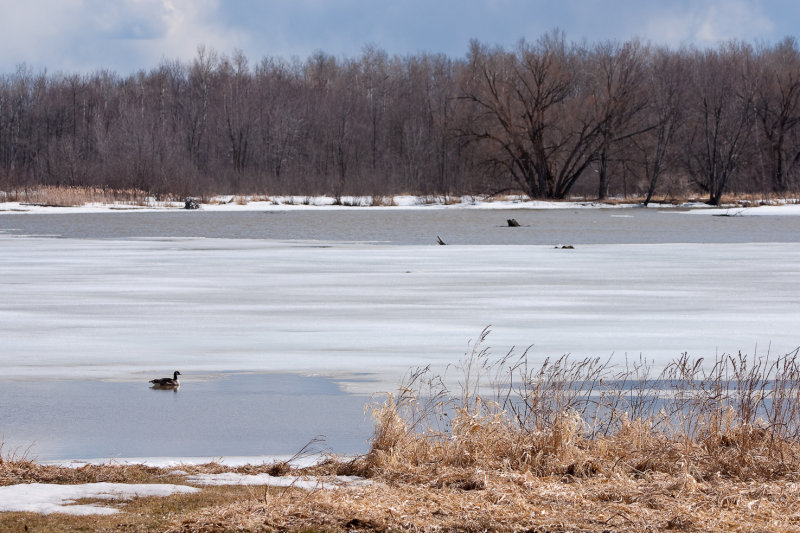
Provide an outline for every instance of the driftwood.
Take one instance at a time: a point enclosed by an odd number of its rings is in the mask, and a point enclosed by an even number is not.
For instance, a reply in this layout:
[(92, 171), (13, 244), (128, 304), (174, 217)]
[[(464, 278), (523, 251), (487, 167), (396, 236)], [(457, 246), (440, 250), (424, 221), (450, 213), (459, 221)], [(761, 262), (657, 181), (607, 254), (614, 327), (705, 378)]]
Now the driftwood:
[(517, 220), (513, 218), (511, 219), (507, 219), (507, 223), (509, 227), (519, 227), (520, 225)]
[(200, 205), (198, 201), (196, 199), (192, 198), (185, 198), (184, 201), (184, 209), (199, 209)]
[(437, 234), (437, 241), (439, 245), (446, 245), (446, 244)]

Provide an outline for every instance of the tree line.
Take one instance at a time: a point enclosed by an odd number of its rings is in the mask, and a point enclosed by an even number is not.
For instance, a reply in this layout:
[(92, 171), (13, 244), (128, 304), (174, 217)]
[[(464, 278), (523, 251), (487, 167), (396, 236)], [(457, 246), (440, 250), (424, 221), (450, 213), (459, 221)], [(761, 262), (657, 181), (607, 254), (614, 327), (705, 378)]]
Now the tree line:
[(156, 68), (124, 77), (106, 69), (87, 74), (34, 72), (24, 65), (0, 78), (0, 191), (45, 185), (134, 188), (156, 195), (265, 194), (383, 195), (405, 193), (427, 195), (490, 194), (521, 192), (535, 198), (596, 197), (643, 195), (648, 202), (660, 195), (703, 194), (711, 205), (719, 203), (724, 193), (793, 194), (800, 181), (800, 51), (793, 37), (776, 44), (751, 44), (734, 41), (706, 49), (658, 47), (637, 40), (588, 44), (569, 41), (555, 30), (533, 42), (521, 41), (512, 50), (472, 42), (463, 59), (429, 53), (394, 57), (375, 47), (366, 47), (358, 58), (338, 58), (319, 51), (304, 60), (267, 57), (253, 65), (241, 51), (226, 56), (200, 46), (192, 62), (164, 61)]

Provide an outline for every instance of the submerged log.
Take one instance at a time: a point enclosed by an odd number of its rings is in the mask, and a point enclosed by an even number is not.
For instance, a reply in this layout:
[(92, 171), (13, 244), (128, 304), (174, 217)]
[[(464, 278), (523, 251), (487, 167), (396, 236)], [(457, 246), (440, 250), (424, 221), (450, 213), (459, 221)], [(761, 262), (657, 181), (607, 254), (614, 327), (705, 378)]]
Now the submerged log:
[(521, 225), (516, 221), (517, 220), (513, 218), (511, 219), (507, 219), (507, 223), (509, 227), (518, 227)]

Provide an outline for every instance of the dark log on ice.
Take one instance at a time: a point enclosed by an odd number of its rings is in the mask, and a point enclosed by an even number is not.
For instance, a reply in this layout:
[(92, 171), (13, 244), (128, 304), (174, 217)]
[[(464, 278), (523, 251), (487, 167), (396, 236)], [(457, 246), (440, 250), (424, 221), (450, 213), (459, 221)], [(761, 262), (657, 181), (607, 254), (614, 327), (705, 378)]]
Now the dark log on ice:
[(511, 219), (507, 219), (507, 223), (509, 227), (518, 227), (521, 225), (516, 221), (517, 220), (513, 218)]
[(199, 209), (200, 205), (198, 201), (196, 199), (192, 198), (185, 198), (184, 201), (184, 209)]

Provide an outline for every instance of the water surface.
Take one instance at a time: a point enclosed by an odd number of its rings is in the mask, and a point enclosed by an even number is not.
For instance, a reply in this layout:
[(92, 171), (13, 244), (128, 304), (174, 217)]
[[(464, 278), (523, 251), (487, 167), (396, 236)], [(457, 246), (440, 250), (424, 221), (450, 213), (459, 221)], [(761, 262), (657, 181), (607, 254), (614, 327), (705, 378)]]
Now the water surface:
[[(489, 245), (494, 244), (610, 244), (691, 243), (800, 242), (800, 216), (729, 217), (689, 215), (686, 211), (634, 208), (533, 210), (529, 209), (380, 209), (360, 208), (283, 211), (204, 212), (200, 211), (38, 214), (11, 214), (0, 216), (0, 232), (19, 235), (48, 235), (66, 238), (93, 238), (110, 239), (152, 237), (187, 237), (368, 242), (394, 245), (435, 244), (437, 235), (449, 244)], [(505, 221), (515, 218), (522, 226), (510, 229)]]
[(365, 452), (372, 425), (362, 414), (366, 398), (342, 393), (336, 384), (324, 378), (269, 374), (206, 376), (201, 380), (186, 379), (178, 391), (152, 389), (147, 382), (117, 382), (62, 380), (0, 381), (0, 426), (5, 437), (4, 452), (22, 454), (41, 460), (129, 457), (200, 457), (296, 454), (315, 437), (323, 437), (325, 441), (312, 445), (311, 451), (333, 451), (346, 454)]

